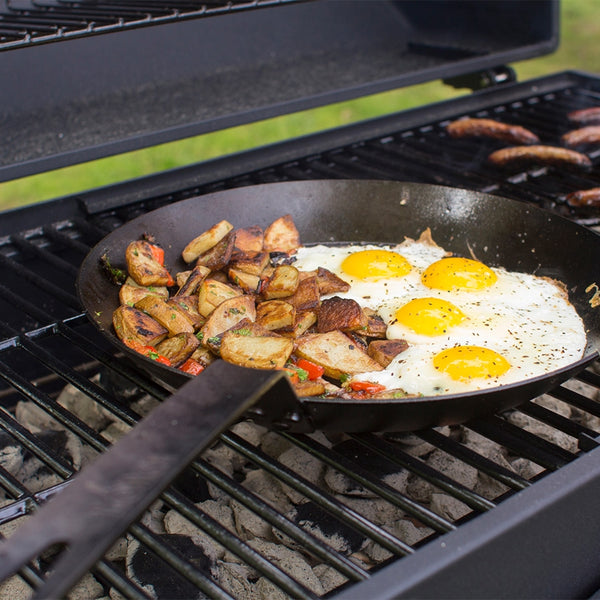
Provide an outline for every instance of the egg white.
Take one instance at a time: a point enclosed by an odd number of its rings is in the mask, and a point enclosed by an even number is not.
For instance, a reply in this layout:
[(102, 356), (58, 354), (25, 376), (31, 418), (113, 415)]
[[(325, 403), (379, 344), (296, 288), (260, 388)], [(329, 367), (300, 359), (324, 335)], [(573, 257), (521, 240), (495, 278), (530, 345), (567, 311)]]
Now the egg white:
[[(298, 251), (295, 266), (301, 270), (314, 270), (318, 267), (326, 268), (350, 284), (350, 291), (334, 295), (355, 300), (362, 306), (376, 310), (388, 325), (387, 334), (388, 339), (405, 339), (410, 347), (397, 356), (385, 370), (357, 375), (352, 379), (379, 383), (391, 390), (399, 389), (409, 394), (434, 395), (463, 392), (494, 387), (541, 375), (570, 364), (583, 356), (586, 340), (584, 325), (561, 285), (554, 281), (529, 274), (510, 272), (500, 268), (492, 268), (498, 278), (493, 286), (477, 291), (446, 291), (427, 288), (421, 282), (421, 273), (432, 263), (448, 255), (444, 249), (428, 241), (408, 240), (396, 246), (363, 245), (302, 247)], [(473, 345), (487, 347), (501, 354), (511, 365), (506, 373), (498, 377), (475, 378), (468, 381), (458, 381), (433, 367), (433, 358), (438, 352), (459, 345)], [(422, 297), (434, 297), (450, 301), (467, 316), (461, 323), (440, 336), (422, 335), (396, 321), (395, 312), (410, 300)], [(355, 252), (382, 247), (397, 252), (406, 258), (413, 268), (406, 276), (395, 278), (360, 279), (349, 276), (340, 268), (344, 259)]]

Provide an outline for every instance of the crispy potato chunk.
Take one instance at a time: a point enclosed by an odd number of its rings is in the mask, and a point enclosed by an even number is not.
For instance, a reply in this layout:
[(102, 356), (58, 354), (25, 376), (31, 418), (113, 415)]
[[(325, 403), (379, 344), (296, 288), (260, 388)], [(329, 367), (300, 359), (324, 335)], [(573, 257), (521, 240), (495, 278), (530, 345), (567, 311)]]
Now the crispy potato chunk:
[(128, 277), (123, 285), (119, 289), (119, 298), (120, 304), (125, 305), (132, 306), (144, 297), (148, 295), (155, 295), (167, 299), (169, 294), (167, 287), (163, 286), (150, 286), (146, 287), (138, 284), (130, 277)]
[(221, 357), (228, 362), (251, 368), (264, 369), (274, 369), (283, 367), (289, 358), (293, 350), (293, 341), (287, 338), (276, 336), (251, 336), (228, 330), (222, 337), (220, 349)]
[(392, 340), (375, 340), (371, 341), (368, 347), (367, 353), (383, 367), (387, 367), (396, 356), (408, 348), (408, 344), (406, 340), (398, 339)]
[(307, 311), (315, 311), (320, 304), (320, 295), (316, 275), (312, 275), (301, 278), (296, 291), (292, 296), (286, 298), (286, 301), (293, 305), (298, 312)]
[(350, 285), (332, 272), (322, 267), (318, 267), (316, 274), (319, 291), (321, 295), (328, 295), (333, 293), (346, 292), (350, 289)]
[(383, 369), (381, 365), (361, 350), (341, 331), (334, 331), (325, 333), (308, 334), (296, 340), (295, 352), (299, 357), (304, 358), (324, 367), (325, 375), (339, 380), (343, 375), (360, 373), (370, 371), (379, 371)]
[(317, 310), (317, 331), (323, 333), (334, 330), (349, 331), (364, 331), (367, 326), (367, 317), (364, 313), (361, 307), (355, 300), (351, 299), (335, 296), (331, 298), (323, 300)]
[(175, 307), (168, 304), (159, 297), (148, 296), (137, 302), (135, 306), (149, 315), (169, 331), (169, 336), (173, 336), (183, 332), (194, 333), (194, 328), (192, 323), (187, 317), (182, 310), (179, 310)]
[(167, 269), (154, 258), (152, 248), (152, 244), (144, 240), (137, 240), (129, 244), (126, 250), (125, 257), (129, 274), (140, 286), (166, 286), (172, 284), (172, 279)]
[(282, 298), (291, 296), (297, 291), (299, 283), (299, 270), (290, 265), (280, 265), (275, 268), (273, 274), (267, 281), (262, 290), (262, 295), (266, 300)]
[(193, 353), (200, 344), (195, 335), (190, 333), (182, 333), (165, 340), (156, 346), (157, 352), (161, 354), (169, 359), (172, 367), (178, 367), (184, 363)]
[(300, 236), (291, 216), (288, 214), (277, 219), (267, 227), (264, 233), (264, 250), (267, 252), (278, 252), (291, 253), (296, 251), (300, 245)]
[(209, 366), (213, 362), (218, 358), (215, 354), (210, 351), (210, 349), (201, 345), (196, 348), (196, 350), (192, 353), (191, 358), (199, 362), (205, 367)]
[(195, 330), (199, 329), (204, 323), (206, 319), (198, 313), (198, 298), (195, 294), (194, 296), (175, 296), (166, 302), (168, 305), (173, 307), (175, 310), (182, 311), (185, 316), (192, 324)]
[(257, 304), (257, 322), (270, 330), (280, 329), (286, 327), (290, 327), (294, 324), (296, 311), (292, 305), (282, 300), (270, 300)]
[(232, 258), (235, 260), (242, 257), (250, 257), (263, 252), (264, 237), (264, 233), (262, 228), (256, 225), (236, 230), (235, 241)]
[(260, 276), (270, 263), (269, 254), (262, 252), (251, 255), (247, 255), (241, 256), (236, 259), (232, 259), (228, 266), (234, 269), (258, 276)]
[(209, 250), (198, 257), (196, 264), (204, 266), (208, 268), (212, 271), (217, 271), (223, 269), (228, 263), (231, 258), (234, 246), (235, 239), (235, 235), (233, 231), (231, 231), (221, 240)]
[(221, 282), (211, 277), (202, 282), (198, 290), (198, 311), (202, 316), (207, 317), (211, 314), (216, 307), (226, 300), (241, 295), (241, 292), (229, 285)]
[(211, 272), (209, 268), (202, 265), (196, 265), (191, 271), (187, 272), (187, 276), (180, 284), (179, 279), (179, 274), (177, 274), (177, 281), (179, 288), (175, 295), (176, 296), (188, 296), (195, 293), (200, 285), (208, 276)]
[(259, 276), (232, 268), (228, 268), (228, 276), (232, 283), (240, 287), (245, 293), (256, 293), (260, 284), (260, 280)]
[(126, 343), (130, 341), (144, 345), (154, 345), (160, 342), (166, 338), (168, 334), (168, 330), (163, 326), (147, 314), (133, 307), (125, 306), (120, 306), (114, 311), (112, 320), (113, 326), (117, 336)]
[(365, 336), (370, 337), (385, 338), (387, 326), (382, 317), (375, 311), (369, 308), (363, 308), (363, 311), (367, 317), (367, 326), (363, 333)]
[(235, 326), (244, 319), (255, 321), (256, 315), (255, 303), (253, 297), (246, 295), (239, 295), (224, 301), (215, 308), (204, 325), (201, 330), (203, 337), (202, 344), (207, 345), (209, 339), (214, 338)]
[(229, 232), (233, 230), (233, 225), (226, 220), (222, 220), (200, 235), (189, 242), (182, 252), (182, 257), (185, 262), (190, 263), (219, 243)]
[(302, 381), (293, 384), (294, 389), (298, 396), (303, 397), (319, 396), (326, 392), (326, 386), (322, 380), (308, 380)]
[(294, 322), (292, 326), (283, 327), (276, 331), (287, 337), (297, 338), (303, 335), (316, 323), (317, 319), (316, 313), (313, 311), (303, 311), (305, 312), (296, 311)]

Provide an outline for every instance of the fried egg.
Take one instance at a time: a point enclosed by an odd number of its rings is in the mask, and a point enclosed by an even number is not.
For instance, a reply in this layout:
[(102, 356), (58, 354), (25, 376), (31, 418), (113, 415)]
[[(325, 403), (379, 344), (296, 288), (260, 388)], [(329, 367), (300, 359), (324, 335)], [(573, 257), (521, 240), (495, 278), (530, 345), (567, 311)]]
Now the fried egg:
[(396, 246), (358, 245), (301, 247), (294, 265), (301, 270), (313, 270), (319, 267), (326, 268), (350, 284), (350, 290), (335, 295), (356, 300), (360, 305), (377, 311), (387, 325), (387, 339), (406, 339), (409, 348), (397, 355), (384, 370), (353, 375), (353, 380), (377, 383), (391, 390), (426, 396), (466, 392), (504, 385), (544, 374), (579, 360), (583, 355), (586, 339), (584, 326), (562, 285), (550, 279), (488, 266), (474, 259), (451, 256), (426, 235), (417, 240), (408, 239)]

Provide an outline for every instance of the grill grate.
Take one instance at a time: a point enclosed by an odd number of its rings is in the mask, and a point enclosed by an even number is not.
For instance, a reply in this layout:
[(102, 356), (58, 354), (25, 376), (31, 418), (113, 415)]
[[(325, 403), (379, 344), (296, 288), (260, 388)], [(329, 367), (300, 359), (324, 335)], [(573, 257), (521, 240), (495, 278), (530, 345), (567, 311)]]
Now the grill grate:
[(114, 0), (4, 0), (0, 5), (0, 50), (11, 49), (81, 37), (185, 20), (201, 18), (243, 11), (285, 3), (298, 2), (299, 0), (207, 0), (200, 2), (192, 0), (160, 0), (148, 1), (128, 0), (121, 2)]
[[(511, 411), (455, 427), (444, 427), (410, 434), (296, 435), (266, 431), (244, 422), (223, 434), (217, 445), (196, 459), (143, 517), (94, 569), (86, 597), (102, 597), (112, 588), (128, 598), (147, 598), (150, 582), (160, 598), (163, 584), (185, 597), (248, 598), (273, 596), (275, 587), (293, 598), (313, 598), (348, 588), (377, 574), (385, 566), (415, 555), (433, 541), (470, 523), (596, 448), (600, 429), (600, 368), (597, 363), (550, 394)], [(564, 204), (564, 194), (573, 187), (591, 187), (598, 177), (593, 173), (564, 173), (549, 167), (501, 174), (483, 163), (493, 144), (451, 140), (444, 134), (445, 119), (368, 136), (363, 140), (218, 180), (115, 207), (112, 194), (96, 210), (82, 198), (82, 215), (10, 235), (0, 240), (0, 315), (0, 534), (6, 535), (41, 502), (60, 491), (72, 475), (170, 394), (165, 385), (150, 380), (115, 352), (81, 314), (74, 287), (75, 274), (84, 255), (107, 232), (143, 212), (194, 194), (261, 182), (328, 177), (408, 179), (479, 189), (530, 201), (590, 225), (600, 223), (596, 214), (574, 212)], [(580, 87), (569, 88), (475, 111), (476, 116), (500, 115), (539, 132), (547, 141), (555, 140), (566, 127), (565, 113), (598, 102), (598, 92)], [(13, 597), (24, 595), (23, 586), (38, 586), (52, 558), (51, 553), (36, 560), (10, 582)], [(152, 582), (152, 572), (160, 572), (160, 580)]]

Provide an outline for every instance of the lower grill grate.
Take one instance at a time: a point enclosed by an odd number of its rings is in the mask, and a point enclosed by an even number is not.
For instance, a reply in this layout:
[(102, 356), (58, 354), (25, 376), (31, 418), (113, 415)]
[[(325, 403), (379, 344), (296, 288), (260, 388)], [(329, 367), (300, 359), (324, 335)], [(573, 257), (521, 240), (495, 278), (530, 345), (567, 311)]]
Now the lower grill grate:
[[(387, 565), (419, 553), (422, 548), (479, 517), (596, 448), (600, 429), (600, 365), (596, 363), (572, 380), (519, 409), (453, 427), (445, 427), (408, 434), (298, 435), (270, 432), (244, 421), (234, 427), (189, 467), (80, 584), (78, 594), (90, 598), (119, 593), (127, 597), (313, 598), (340, 592), (374, 576)], [(113, 351), (82, 314), (74, 289), (78, 267), (85, 254), (107, 232), (144, 211), (199, 193), (262, 182), (331, 177), (406, 179), (477, 189), (535, 203), (592, 226), (600, 223), (597, 213), (576, 211), (564, 202), (566, 192), (597, 185), (597, 174), (568, 172), (549, 166), (502, 174), (484, 162), (494, 143), (450, 140), (444, 130), (447, 119), (368, 137), (358, 142), (166, 194), (94, 211), (82, 200), (84, 214), (32, 229), (0, 239), (0, 315), (0, 533), (6, 537), (38, 504), (61, 490), (71, 477), (171, 393), (162, 383), (152, 381)], [(474, 116), (496, 116), (531, 128), (550, 144), (568, 128), (567, 112), (598, 103), (598, 92), (584, 87), (572, 87), (472, 112)], [(10, 597), (21, 597), (40, 583), (54, 556), (51, 551), (24, 568), (0, 589)]]

